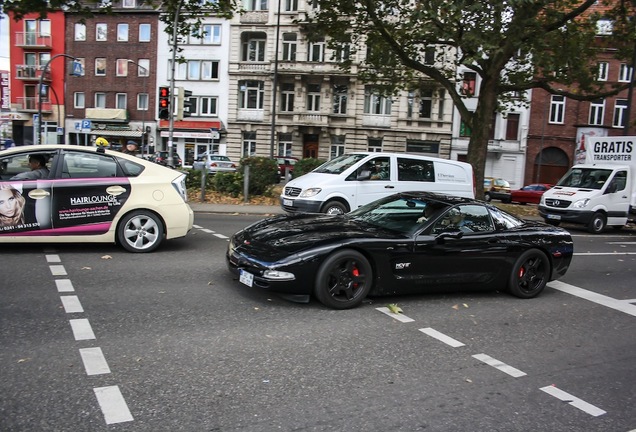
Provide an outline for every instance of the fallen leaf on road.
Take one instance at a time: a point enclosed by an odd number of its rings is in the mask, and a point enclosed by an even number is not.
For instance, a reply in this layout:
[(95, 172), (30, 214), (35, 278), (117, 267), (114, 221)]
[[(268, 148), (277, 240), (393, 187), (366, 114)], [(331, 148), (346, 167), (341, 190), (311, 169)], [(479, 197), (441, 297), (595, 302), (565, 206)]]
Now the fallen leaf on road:
[(398, 314), (403, 312), (403, 310), (396, 304), (389, 304), (387, 307), (391, 313)]

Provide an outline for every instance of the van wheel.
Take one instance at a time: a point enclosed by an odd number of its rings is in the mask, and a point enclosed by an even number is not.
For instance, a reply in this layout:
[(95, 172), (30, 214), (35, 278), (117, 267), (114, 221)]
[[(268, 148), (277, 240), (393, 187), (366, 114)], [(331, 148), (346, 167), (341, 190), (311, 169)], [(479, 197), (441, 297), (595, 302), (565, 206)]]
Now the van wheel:
[(489, 193), (485, 193), (484, 198), (486, 202), (490, 202), (492, 199)]
[(589, 223), (587, 228), (590, 233), (596, 234), (600, 233), (605, 229), (607, 220), (605, 215), (600, 212), (596, 212), (593, 216)]
[(323, 213), (333, 215), (341, 215), (349, 212), (348, 207), (343, 203), (339, 201), (333, 200), (326, 203), (322, 210)]

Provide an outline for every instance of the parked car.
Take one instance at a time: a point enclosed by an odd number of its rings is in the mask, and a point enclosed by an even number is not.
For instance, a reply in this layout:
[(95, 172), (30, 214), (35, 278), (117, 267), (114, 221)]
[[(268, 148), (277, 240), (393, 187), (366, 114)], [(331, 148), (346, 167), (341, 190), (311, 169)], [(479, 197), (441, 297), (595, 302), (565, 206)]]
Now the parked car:
[(552, 188), (553, 184), (538, 183), (534, 184), (527, 185), (520, 189), (511, 191), (511, 197), (510, 201), (514, 203), (518, 203), (523, 204), (529, 203), (538, 204), (544, 192)]
[(494, 290), (503, 289), (520, 298), (532, 298), (541, 293), (547, 282), (563, 276), (569, 267), (573, 253), (573, 240), (566, 230), (540, 222), (521, 220), (483, 201), (428, 192), (403, 192), (380, 199), (344, 215), (305, 214), (288, 214), (265, 219), (241, 230), (231, 237), (226, 254), (228, 270), (237, 275), (240, 283), (255, 288), (292, 295), (297, 301), (308, 301), (312, 295), (329, 308), (342, 309), (358, 306), (367, 295), (389, 295), (462, 290)]
[[(168, 166), (169, 151), (158, 151), (151, 156), (150, 160), (160, 165), (164, 166)], [(182, 167), (182, 161), (177, 152), (173, 152), (173, 167)]]
[[(184, 174), (138, 157), (98, 147), (63, 145), (33, 145), (16, 147), (0, 152), (0, 243), (22, 243), (31, 242), (54, 243), (81, 243), (86, 242), (117, 243), (130, 252), (149, 252), (155, 250), (164, 240), (185, 236), (193, 225), (193, 212), (188, 204)], [(33, 180), (14, 180), (15, 175), (29, 172), (28, 158), (33, 155), (44, 155), (49, 171), (48, 178)]]
[(209, 174), (213, 175), (219, 172), (234, 172), (237, 170), (238, 164), (234, 163), (229, 157), (223, 155), (211, 154), (213, 155), (203, 154), (198, 157), (193, 164), (193, 169), (202, 170), (205, 166), (207, 169)]
[(284, 177), (288, 171), (290, 176), (292, 175), (294, 166), (299, 159), (294, 157), (284, 156), (277, 156), (276, 158), (279, 166), (280, 176)]
[(505, 203), (509, 203), (511, 198), (510, 195), (511, 190), (509, 182), (501, 178), (485, 177), (484, 180), (484, 197), (487, 202), (489, 202), (493, 199), (499, 200)]

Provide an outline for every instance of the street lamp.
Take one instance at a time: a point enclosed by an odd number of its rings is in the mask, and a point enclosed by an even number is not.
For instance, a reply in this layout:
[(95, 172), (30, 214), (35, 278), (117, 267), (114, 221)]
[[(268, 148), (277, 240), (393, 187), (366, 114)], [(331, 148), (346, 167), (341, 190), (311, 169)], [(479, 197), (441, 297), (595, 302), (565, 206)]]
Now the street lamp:
[[(142, 124), (141, 147), (141, 155), (144, 156), (145, 138), (146, 133), (145, 129), (145, 125), (146, 113), (148, 111), (149, 107), (150, 94), (148, 86), (148, 81), (149, 71), (147, 68), (132, 60), (128, 59), (127, 62), (135, 64), (139, 68), (143, 70), (143, 76), (144, 80), (143, 87), (146, 91), (146, 104), (145, 109), (142, 114)], [(137, 110), (139, 110), (139, 98), (137, 98)]]

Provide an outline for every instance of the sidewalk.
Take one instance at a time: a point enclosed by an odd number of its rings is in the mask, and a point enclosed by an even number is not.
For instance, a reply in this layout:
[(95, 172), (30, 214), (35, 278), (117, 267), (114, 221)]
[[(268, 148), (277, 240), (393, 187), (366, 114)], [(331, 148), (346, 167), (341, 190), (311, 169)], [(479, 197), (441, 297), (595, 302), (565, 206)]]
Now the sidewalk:
[(235, 205), (231, 204), (225, 204), (203, 203), (191, 201), (188, 203), (195, 213), (213, 213), (236, 214), (249, 214), (266, 215), (285, 214), (285, 211), (279, 206), (258, 205), (244, 204)]

